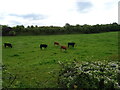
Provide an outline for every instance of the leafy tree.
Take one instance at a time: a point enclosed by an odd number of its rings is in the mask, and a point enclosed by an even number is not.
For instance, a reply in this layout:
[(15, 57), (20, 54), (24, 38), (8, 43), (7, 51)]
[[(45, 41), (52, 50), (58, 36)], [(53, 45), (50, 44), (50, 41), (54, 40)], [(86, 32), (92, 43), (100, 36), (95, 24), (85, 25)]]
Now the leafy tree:
[[(111, 23), (113, 24), (104, 24), (98, 25), (100, 24), (92, 25), (86, 25), (88, 24), (81, 25), (77, 24), (75, 25), (71, 25), (68, 23), (64, 24), (66, 25), (62, 27), (54, 26), (39, 26), (35, 25), (37, 26), (30, 25), (32, 26), (27, 26), (26, 28), (22, 25), (18, 25), (14, 27), (10, 27), (6, 25), (2, 25), (2, 34), (3, 36), (8, 35), (10, 35), (12, 33), (13, 36), (14, 34), (14, 32), (18, 34), (19, 35), (40, 35), (47, 34), (45, 35), (52, 34), (63, 34), (78, 33), (88, 33), (86, 34), (95, 33), (105, 32), (116, 31), (120, 31), (120, 25), (119, 25), (115, 22)], [(11, 31), (13, 32), (10, 32)]]
[(11, 36), (15, 36), (16, 34), (16, 32), (14, 31), (9, 31), (9, 35)]
[(6, 25), (2, 25), (2, 35), (4, 36), (8, 36), (9, 35), (9, 31), (13, 30), (12, 29), (12, 28)]

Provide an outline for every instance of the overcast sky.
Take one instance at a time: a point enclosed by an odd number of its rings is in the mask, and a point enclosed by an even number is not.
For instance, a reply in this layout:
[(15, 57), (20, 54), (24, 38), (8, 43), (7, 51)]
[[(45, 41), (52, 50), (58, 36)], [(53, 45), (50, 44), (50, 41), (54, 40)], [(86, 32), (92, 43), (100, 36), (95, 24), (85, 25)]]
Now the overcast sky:
[(115, 22), (118, 22), (118, 1), (120, 0), (0, 0), (0, 24), (5, 25), (11, 26), (22, 25), (26, 26), (30, 25), (47, 26), (52, 26), (50, 25), (57, 26), (64, 26), (66, 22), (72, 25), (81, 24), (79, 25), (87, 24), (91, 25), (98, 24), (107, 24)]

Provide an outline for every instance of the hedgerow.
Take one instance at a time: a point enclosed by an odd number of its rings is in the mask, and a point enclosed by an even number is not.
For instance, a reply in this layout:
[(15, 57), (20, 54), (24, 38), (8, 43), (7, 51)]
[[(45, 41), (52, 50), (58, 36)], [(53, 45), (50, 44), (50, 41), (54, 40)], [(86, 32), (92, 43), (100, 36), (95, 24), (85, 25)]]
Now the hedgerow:
[(84, 88), (88, 89), (91, 88), (100, 89), (102, 89), (100, 90), (109, 88), (112, 89), (120, 89), (120, 62), (118, 61), (97, 61), (83, 62), (79, 62), (75, 60), (72, 62), (60, 62), (59, 60), (59, 63), (61, 67), (60, 72), (59, 70), (58, 82), (58, 86), (61, 88)]

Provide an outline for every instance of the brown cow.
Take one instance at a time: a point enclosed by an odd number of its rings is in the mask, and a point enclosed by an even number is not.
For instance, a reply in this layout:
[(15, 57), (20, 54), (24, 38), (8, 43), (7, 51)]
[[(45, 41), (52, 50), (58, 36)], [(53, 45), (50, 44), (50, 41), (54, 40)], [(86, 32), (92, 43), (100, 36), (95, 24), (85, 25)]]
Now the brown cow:
[(67, 50), (67, 47), (65, 46), (61, 46), (60, 50), (61, 49)]
[(57, 42), (54, 42), (54, 45), (61, 45)]

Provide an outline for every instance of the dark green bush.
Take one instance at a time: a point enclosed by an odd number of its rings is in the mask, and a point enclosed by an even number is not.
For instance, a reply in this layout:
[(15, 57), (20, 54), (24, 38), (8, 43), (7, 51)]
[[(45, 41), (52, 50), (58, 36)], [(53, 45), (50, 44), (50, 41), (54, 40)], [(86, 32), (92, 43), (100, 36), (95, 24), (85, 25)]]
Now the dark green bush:
[(9, 31), (9, 35), (12, 36), (16, 36), (16, 32), (14, 31)]

